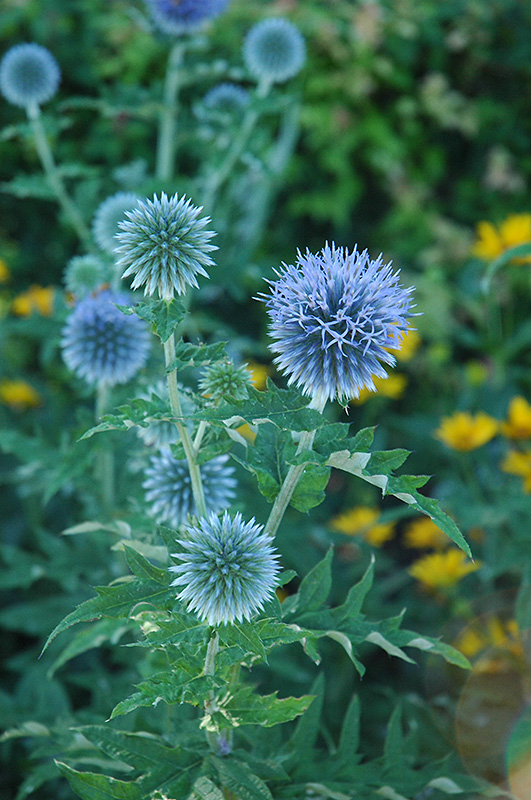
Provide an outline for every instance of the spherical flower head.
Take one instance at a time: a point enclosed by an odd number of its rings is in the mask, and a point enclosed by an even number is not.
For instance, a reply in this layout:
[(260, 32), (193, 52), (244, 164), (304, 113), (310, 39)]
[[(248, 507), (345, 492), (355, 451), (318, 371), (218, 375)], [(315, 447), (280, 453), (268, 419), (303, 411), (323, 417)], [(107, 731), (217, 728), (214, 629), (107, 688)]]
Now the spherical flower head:
[(170, 35), (177, 35), (196, 30), (209, 20), (223, 13), (228, 5), (229, 0), (146, 0), (154, 22), (161, 31)]
[(94, 255), (89, 254), (81, 256), (74, 256), (68, 263), (64, 275), (64, 283), (67, 290), (79, 299), (84, 297), (99, 288), (107, 280), (107, 273), (106, 266), (100, 257)]
[(117, 235), (120, 231), (119, 224), (125, 217), (125, 213), (132, 210), (136, 205), (139, 198), (135, 193), (129, 192), (119, 192), (105, 199), (97, 209), (93, 219), (92, 229), (94, 238), (98, 246), (104, 251), (114, 256), (118, 244)]
[(227, 397), (238, 400), (243, 400), (247, 398), (248, 394), (248, 389), (252, 387), (251, 375), (245, 365), (236, 367), (232, 361), (223, 361), (206, 368), (199, 383), (199, 387), (202, 393), (215, 401), (221, 400)]
[(356, 248), (352, 251), (327, 245), (316, 256), (307, 250), (304, 255), (299, 252), (296, 265), (283, 265), (277, 281), (270, 281), (271, 295), (260, 297), (266, 304), (270, 320), (270, 332), (274, 341), (270, 348), (278, 355), (274, 360), (280, 370), (289, 376), (288, 384), (294, 384), (319, 405), (336, 398), (343, 402), (356, 398), (364, 387), (375, 390), (374, 377), (388, 377), (383, 365), (395, 365), (396, 359), (390, 351), (400, 349), (401, 333), (407, 329), (411, 306), (411, 288), (405, 289), (399, 283), (399, 273), (394, 273), (390, 264), (385, 265), (380, 257), (372, 261), (366, 251), (359, 253)]
[(214, 87), (207, 92), (203, 98), (199, 112), (200, 116), (212, 116), (217, 118), (238, 116), (250, 103), (250, 94), (246, 89), (236, 84), (228, 82), (223, 82)]
[(125, 315), (115, 304), (128, 305), (129, 301), (126, 295), (104, 291), (95, 296), (89, 296), (79, 302), (64, 326), (61, 342), (64, 360), (70, 370), (90, 384), (111, 386), (126, 382), (132, 378), (143, 365), (147, 359), (150, 347), (150, 336), (145, 322), (134, 315)]
[(263, 533), (263, 527), (256, 524), (254, 518), (245, 523), (239, 512), (232, 518), (226, 510), (221, 518), (212, 513), (208, 518), (202, 518), (187, 528), (187, 539), (178, 541), (184, 552), (171, 554), (183, 563), (168, 568), (178, 576), (171, 585), (183, 587), (176, 597), (182, 601), (205, 622), (212, 626), (250, 620), (274, 594), (279, 568), (271, 537)]
[[(142, 485), (146, 491), (145, 498), (151, 506), (151, 512), (158, 522), (176, 528), (184, 522), (191, 515), (197, 515), (187, 461), (176, 459), (169, 449), (163, 448), (159, 454), (150, 458), (150, 467), (145, 471), (146, 479)], [(229, 457), (223, 454), (200, 466), (200, 470), (207, 509), (211, 512), (219, 512), (230, 505), (235, 496), (236, 479), (234, 477), (234, 467), (226, 465)]]
[(25, 43), (10, 48), (0, 62), (0, 92), (11, 103), (20, 107), (27, 108), (40, 105), (54, 96), (57, 91), (61, 76), (59, 67), (54, 57), (46, 48), (34, 43)]
[[(149, 447), (164, 448), (177, 441), (179, 437), (175, 423), (169, 420), (160, 420), (154, 419), (145, 427), (137, 427), (137, 433), (140, 439)], [(138, 398), (150, 401), (160, 401), (160, 410), (165, 411), (169, 419), (173, 417), (170, 405), (168, 386), (166, 381), (162, 379), (148, 387), (146, 391), (139, 394)], [(180, 385), (180, 401), (184, 417), (189, 416), (196, 410), (193, 402), (182, 390)]]
[(273, 83), (286, 81), (296, 75), (304, 64), (306, 52), (304, 39), (296, 26), (284, 18), (270, 18), (257, 23), (247, 34), (244, 44), (243, 54), (245, 63), (250, 73), (257, 79)]
[(163, 191), (160, 198), (154, 195), (153, 200), (139, 201), (133, 210), (126, 212), (124, 221), (119, 224), (121, 231), (118, 235), (119, 246), (116, 251), (120, 256), (118, 263), (121, 267), (126, 267), (122, 277), (134, 276), (131, 286), (135, 289), (144, 286), (144, 295), (151, 295), (157, 292), (162, 299), (171, 300), (175, 294), (184, 294), (187, 286), (198, 287), (197, 275), (208, 277), (205, 267), (215, 264), (208, 253), (218, 248), (209, 241), (216, 233), (204, 229), (211, 219), (199, 216), (202, 208), (194, 206), (188, 198), (175, 195), (169, 198)]

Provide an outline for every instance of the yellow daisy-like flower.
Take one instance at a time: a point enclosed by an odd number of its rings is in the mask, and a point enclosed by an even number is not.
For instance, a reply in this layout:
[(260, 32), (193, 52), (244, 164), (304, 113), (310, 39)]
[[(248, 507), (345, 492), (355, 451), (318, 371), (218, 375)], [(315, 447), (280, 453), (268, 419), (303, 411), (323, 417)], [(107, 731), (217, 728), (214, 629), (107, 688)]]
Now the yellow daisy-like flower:
[(438, 552), (426, 555), (414, 562), (408, 571), (410, 575), (419, 581), (425, 589), (431, 591), (448, 589), (453, 587), (465, 576), (479, 569), (480, 563), (468, 561), (465, 552), (453, 547), (443, 552)]
[(395, 523), (379, 523), (380, 513), (379, 509), (363, 506), (358, 506), (336, 516), (331, 521), (331, 525), (333, 529), (347, 535), (360, 536), (371, 545), (376, 547), (380, 547), (387, 541), (394, 537), (395, 529)]
[(412, 359), (420, 346), (421, 342), (421, 337), (417, 330), (409, 329), (403, 333), (401, 339), (400, 350), (393, 352), (399, 362), (406, 362)]
[(507, 421), (501, 423), (500, 429), (503, 434), (509, 438), (514, 439), (527, 439), (531, 437), (531, 406), (524, 397), (516, 396), (510, 402)]
[(376, 388), (376, 392), (363, 388), (360, 392), (359, 397), (352, 400), (351, 402), (356, 405), (360, 405), (364, 403), (369, 399), (376, 396), (383, 396), (392, 399), (398, 399), (403, 396), (407, 385), (407, 377), (399, 373), (394, 373), (385, 378), (380, 378), (376, 377), (373, 379)]
[(39, 395), (31, 385), (22, 380), (2, 380), (0, 383), (0, 402), (4, 405), (8, 406), (16, 410), (22, 410), (38, 406), (42, 403)]
[(260, 364), (256, 362), (248, 362), (246, 365), (247, 370), (251, 373), (251, 380), (254, 387), (259, 390), (262, 390), (266, 388), (266, 380), (272, 370), (266, 365)]
[[(484, 260), (493, 260), (509, 249), (522, 244), (531, 243), (531, 214), (522, 213), (510, 215), (497, 227), (492, 223), (485, 221), (480, 222), (477, 227), (477, 240), (472, 250), (473, 254)], [(531, 255), (514, 259), (515, 263), (531, 263)]]
[(440, 426), (435, 432), (435, 436), (449, 447), (459, 451), (469, 451), (481, 447), (493, 438), (498, 431), (499, 425), (498, 421), (483, 412), (473, 415), (468, 412), (458, 412), (451, 416), (442, 418)]
[(523, 647), (518, 624), (513, 618), (505, 621), (498, 616), (491, 616), (486, 619), (477, 620), (463, 631), (457, 638), (453, 645), (468, 658), (473, 658), (488, 649), (494, 648), (508, 652), (519, 658), (523, 655)]
[(6, 262), (0, 258), (0, 283), (5, 283), (10, 280), (11, 275)]
[(429, 517), (423, 516), (412, 521), (406, 528), (404, 534), (404, 543), (406, 547), (419, 549), (426, 548), (434, 548), (439, 549), (450, 545), (451, 540), (441, 531)]
[(531, 493), (531, 449), (524, 452), (510, 451), (500, 465), (502, 470), (506, 473), (519, 476), (523, 478), (523, 488), (526, 493)]
[(55, 291), (52, 287), (44, 287), (37, 285), (32, 285), (27, 291), (22, 293), (15, 297), (12, 303), (12, 312), (18, 316), (29, 316), (35, 312), (47, 317), (52, 316)]

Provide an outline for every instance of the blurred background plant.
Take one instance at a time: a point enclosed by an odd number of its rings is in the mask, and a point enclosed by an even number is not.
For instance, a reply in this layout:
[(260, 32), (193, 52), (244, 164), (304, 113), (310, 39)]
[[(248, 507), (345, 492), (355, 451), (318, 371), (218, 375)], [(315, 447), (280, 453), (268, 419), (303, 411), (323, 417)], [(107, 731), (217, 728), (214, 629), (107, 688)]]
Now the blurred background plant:
[[(404, 731), (417, 730), (413, 759), (427, 763), (455, 748), (473, 774), (502, 785), (516, 784), (506, 760), (506, 743), (529, 700), (531, 450), (531, 323), (528, 315), (531, 284), (531, 131), (527, 108), (531, 91), (531, 7), (519, 0), (437, 2), (429, 0), (232, 1), (209, 27), (177, 39), (160, 29), (141, 0), (76, 0), (66, 5), (60, 0), (3, 0), (0, 39), (7, 46), (36, 41), (52, 53), (62, 73), (56, 96), (42, 101), (37, 147), (34, 117), (4, 100), (0, 104), (0, 422), (3, 527), (2, 562), (4, 662), (0, 706), (7, 734), (2, 790), (9, 796), (72, 797), (49, 757), (64, 751), (68, 726), (102, 721), (137, 677), (134, 650), (108, 646), (132, 640), (128, 623), (102, 621), (38, 661), (43, 641), (55, 624), (98, 586), (123, 575), (123, 542), (139, 529), (145, 556), (156, 550), (149, 491), (154, 491), (154, 438), (109, 433), (117, 473), (112, 518), (103, 513), (107, 442), (78, 439), (104, 409), (130, 400), (127, 387), (118, 386), (96, 409), (92, 389), (68, 373), (60, 354), (61, 330), (75, 303), (101, 285), (119, 286), (111, 245), (124, 211), (156, 192), (187, 194), (214, 219), (217, 266), (194, 299), (185, 334), (190, 341), (226, 341), (237, 369), (246, 364), (255, 386), (263, 389), (267, 374), (281, 383), (267, 352), (265, 311), (252, 300), (281, 261), (294, 263), (296, 247), (318, 251), (326, 240), (383, 254), (417, 287), (415, 328), (405, 336), (396, 371), (336, 417), (362, 427), (375, 425), (378, 448), (410, 447), (411, 471), (437, 474), (429, 488), (468, 535), (476, 561), (471, 563), (426, 519), (417, 518), (374, 488), (333, 470), (324, 502), (310, 518), (291, 509), (279, 541), (284, 565), (304, 576), (334, 543), (337, 556), (331, 597), (337, 601), (362, 574), (375, 551), (377, 577), (367, 610), (392, 615), (407, 607), (407, 626), (452, 642), (474, 663), (469, 678), (431, 663), (422, 688), (415, 667), (372, 649), (366, 679), (360, 683), (334, 642), (323, 648), (328, 675), (323, 738), (336, 737), (341, 721), (336, 712), (356, 690), (371, 718), (362, 718), (364, 756), (380, 754), (392, 704), (401, 699)], [(270, 16), (287, 19), (286, 72), (259, 72), (248, 31)], [(301, 694), (316, 675), (314, 666), (290, 648), (269, 658), (275, 679), (257, 670), (266, 688)], [(169, 400), (155, 386), (163, 361), (155, 351), (140, 375), (144, 396), (158, 401), (162, 427)], [(499, 734), (487, 754), (471, 709), (475, 705)], [(137, 712), (126, 719), (154, 730), (168, 724), (157, 710), (155, 721)], [(235, 479), (243, 493), (252, 491), (250, 475), (237, 468)], [(84, 762), (92, 767), (98, 758), (85, 741)], [(499, 676), (516, 691), (495, 695)], [(181, 453), (166, 454), (178, 473)], [(257, 433), (246, 425), (239, 434), (251, 441)], [(54, 167), (43, 153), (43, 140), (53, 154)], [(24, 783), (31, 758), (39, 765)], [(56, 184), (41, 168), (56, 169)]]

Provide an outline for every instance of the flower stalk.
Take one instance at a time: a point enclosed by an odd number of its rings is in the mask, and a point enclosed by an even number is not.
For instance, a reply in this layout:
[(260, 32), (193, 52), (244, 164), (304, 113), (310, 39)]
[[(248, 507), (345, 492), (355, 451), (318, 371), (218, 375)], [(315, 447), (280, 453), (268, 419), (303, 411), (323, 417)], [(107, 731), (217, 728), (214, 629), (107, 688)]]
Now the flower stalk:
[(176, 140), (179, 94), (181, 83), (181, 74), (185, 51), (185, 47), (182, 41), (178, 40), (172, 47), (169, 56), (163, 91), (163, 106), (160, 118), (158, 137), (156, 172), (156, 177), (161, 180), (171, 180), (174, 173), (177, 148)]
[[(99, 482), (102, 507), (104, 514), (109, 517), (112, 513), (114, 506), (115, 484), (114, 454), (110, 446), (105, 446), (98, 454), (96, 465), (97, 478)], [(96, 421), (99, 422), (109, 406), (109, 398), (110, 394), (108, 384), (98, 382), (97, 387), (95, 413)]]

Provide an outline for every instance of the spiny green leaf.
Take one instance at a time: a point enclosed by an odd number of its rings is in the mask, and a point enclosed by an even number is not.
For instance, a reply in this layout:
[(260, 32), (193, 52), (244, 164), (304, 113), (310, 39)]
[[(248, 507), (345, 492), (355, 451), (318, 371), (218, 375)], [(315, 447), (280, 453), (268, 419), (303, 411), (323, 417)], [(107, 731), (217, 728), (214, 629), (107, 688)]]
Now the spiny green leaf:
[(404, 756), (404, 736), (402, 730), (402, 713), (401, 706), (397, 705), (392, 714), (387, 727), (387, 732), (384, 747), (384, 761), (386, 768), (390, 768), (396, 766), (396, 762)]
[(212, 757), (211, 760), (218, 773), (223, 786), (236, 795), (241, 800), (274, 800), (266, 784), (257, 776), (252, 771), (247, 764), (232, 758), (228, 758), (223, 760)]
[(358, 694), (352, 698), (344, 718), (337, 752), (334, 759), (337, 765), (336, 769), (339, 773), (344, 767), (350, 767), (352, 763), (358, 760), (358, 749), (360, 742), (360, 704)]
[(122, 781), (102, 775), (86, 772), (78, 772), (62, 762), (56, 762), (58, 768), (67, 779), (71, 787), (82, 800), (142, 800), (142, 792), (136, 783)]
[(287, 745), (287, 750), (291, 756), (289, 760), (291, 764), (302, 764), (306, 758), (312, 758), (312, 752), (319, 734), (321, 716), (324, 699), (325, 682), (323, 673), (321, 672), (314, 682), (311, 688), (311, 693), (315, 698), (311, 705), (298, 722), (296, 727)]
[(202, 665), (188, 663), (189, 672), (175, 668), (170, 671), (159, 672), (136, 686), (139, 690), (125, 700), (118, 703), (111, 713), (110, 719), (127, 714), (140, 707), (156, 706), (162, 700), (169, 705), (187, 703), (197, 706), (201, 704), (208, 691), (212, 690), (216, 685), (216, 680), (210, 676), (201, 675)]
[(370, 563), (361, 580), (350, 589), (344, 604), (336, 609), (334, 609), (334, 613), (338, 618), (338, 625), (341, 621), (357, 617), (360, 613), (366, 596), (373, 584), (374, 574), (374, 568), (375, 558), (372, 554)]
[(149, 323), (152, 327), (154, 331), (164, 343), (174, 334), (187, 312), (183, 304), (175, 299), (169, 301), (163, 300), (142, 303), (138, 303), (130, 307), (117, 306), (126, 314), (135, 314)]
[(333, 555), (333, 548), (331, 547), (322, 561), (317, 564), (304, 578), (300, 585), (296, 598), (296, 609), (300, 612), (308, 612), (319, 608), (326, 600), (330, 592), (332, 579), (331, 572), (331, 566)]
[(226, 357), (226, 342), (220, 342), (209, 344), (192, 344), (181, 340), (176, 343), (175, 351), (176, 357), (174, 362), (167, 367), (166, 372), (169, 372), (189, 367), (198, 367), (207, 366)]
[(243, 725), (260, 725), (266, 727), (270, 727), (290, 721), (306, 711), (314, 699), (312, 695), (304, 696), (297, 698), (291, 697), (279, 699), (276, 693), (264, 696), (255, 694), (252, 687), (240, 684), (235, 689), (231, 689), (224, 694), (220, 694), (216, 699), (216, 708), (213, 713), (205, 715), (200, 726), (211, 730), (218, 731), (225, 728), (229, 729)]
[(143, 556), (136, 550), (124, 545), (124, 551), (128, 565), (133, 573), (142, 581), (156, 583), (163, 586), (167, 586), (172, 582), (172, 577), (167, 569), (161, 569), (154, 566)]
[(209, 778), (202, 776), (194, 782), (192, 795), (187, 800), (224, 800), (225, 796), (223, 793)]
[(97, 648), (106, 643), (116, 645), (125, 633), (131, 629), (131, 626), (121, 620), (109, 619), (103, 619), (94, 623), (88, 628), (77, 633), (73, 640), (70, 642), (55, 661), (48, 672), (48, 677), (52, 677), (59, 668), (70, 660), (83, 653), (91, 649)]

